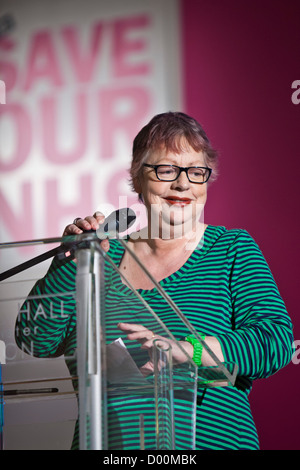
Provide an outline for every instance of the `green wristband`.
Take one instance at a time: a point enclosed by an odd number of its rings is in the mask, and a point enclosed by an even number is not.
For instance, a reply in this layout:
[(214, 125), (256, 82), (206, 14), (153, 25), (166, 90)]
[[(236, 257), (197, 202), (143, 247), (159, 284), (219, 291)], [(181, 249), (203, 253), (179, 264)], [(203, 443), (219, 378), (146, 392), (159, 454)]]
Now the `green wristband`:
[[(201, 365), (202, 354), (203, 348), (202, 344), (198, 339), (193, 336), (187, 336), (185, 339), (185, 341), (189, 342), (193, 347), (194, 348), (193, 353), (193, 358), (192, 358), (196, 365), (199, 366)], [(202, 333), (199, 333), (199, 335), (204, 341), (206, 336)]]

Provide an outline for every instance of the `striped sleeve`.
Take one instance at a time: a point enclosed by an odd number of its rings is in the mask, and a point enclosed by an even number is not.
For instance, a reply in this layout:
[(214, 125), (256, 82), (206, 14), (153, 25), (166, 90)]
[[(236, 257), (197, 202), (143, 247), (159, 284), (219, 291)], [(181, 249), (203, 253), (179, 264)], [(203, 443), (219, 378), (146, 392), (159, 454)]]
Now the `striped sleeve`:
[(293, 337), (291, 321), (270, 270), (258, 246), (246, 231), (241, 230), (228, 250), (228, 264), (233, 312), (233, 329), (232, 333), (218, 335), (218, 339), (221, 345), (225, 361), (234, 361), (238, 366), (238, 375), (252, 379), (269, 377), (291, 361)]
[(37, 281), (20, 310), (16, 321), (15, 334), (15, 339), (19, 348), (37, 357), (57, 357), (63, 354), (65, 344), (76, 324), (76, 303), (75, 299), (76, 279), (76, 264), (72, 261), (65, 263), (54, 258), (46, 275), (43, 279)]

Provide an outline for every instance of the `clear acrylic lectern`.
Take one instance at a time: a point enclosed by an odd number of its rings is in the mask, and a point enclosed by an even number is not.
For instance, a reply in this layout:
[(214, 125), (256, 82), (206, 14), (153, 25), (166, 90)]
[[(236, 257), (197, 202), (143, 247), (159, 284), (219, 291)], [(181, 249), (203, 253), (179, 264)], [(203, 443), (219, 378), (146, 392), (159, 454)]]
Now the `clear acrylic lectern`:
[[(79, 449), (103, 450), (110, 449), (194, 449), (197, 391), (199, 387), (222, 386), (227, 383), (234, 384), (237, 372), (235, 364), (220, 363), (179, 309), (128, 248), (126, 238), (113, 241), (117, 250), (126, 250), (132, 262), (148, 276), (151, 293), (160, 298), (159, 304), (165, 306), (158, 313), (142, 290), (135, 290), (110, 254), (103, 251), (95, 233), (87, 233), (80, 236), (2, 244), (0, 252), (2, 269), (9, 274), (1, 277), (0, 339), (5, 343), (5, 359), (2, 365), (2, 381), (0, 389), (0, 403), (4, 411), (2, 448), (54, 449), (71, 447), (73, 432)], [(181, 346), (176, 331), (196, 336), (217, 364), (209, 368), (197, 367)], [(150, 354), (136, 341), (130, 341), (118, 327), (119, 322), (142, 325), (156, 334)], [(53, 261), (39, 263), (40, 255), (32, 257), (38, 262), (28, 269), (9, 270), (15, 263), (14, 252), (26, 259), (54, 244), (71, 248), (75, 261), (67, 250), (58, 255), (54, 249), (47, 253), (56, 255)], [(173, 360), (172, 348), (180, 348), (185, 358), (180, 364)], [(141, 373), (141, 366), (150, 359), (153, 365), (153, 372), (146, 376)], [(184, 439), (179, 431), (184, 420)], [(172, 312), (172, 322), (165, 320), (171, 317), (163, 312)], [(36, 282), (48, 271), (43, 281)]]

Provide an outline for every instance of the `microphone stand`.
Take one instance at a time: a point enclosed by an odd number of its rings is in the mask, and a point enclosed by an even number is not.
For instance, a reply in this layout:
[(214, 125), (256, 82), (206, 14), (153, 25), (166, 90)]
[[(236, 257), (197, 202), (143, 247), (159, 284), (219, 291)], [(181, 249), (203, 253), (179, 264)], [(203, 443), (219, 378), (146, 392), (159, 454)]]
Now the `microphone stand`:
[(67, 260), (70, 260), (74, 258), (75, 249), (88, 247), (89, 243), (98, 239), (100, 241), (96, 234), (96, 231), (92, 230), (90, 231), (85, 231), (83, 234), (58, 238), (51, 238), (30, 242), (31, 241), (26, 241), (7, 243), (1, 243), (0, 248), (18, 247), (31, 245), (63, 242), (60, 246), (50, 250), (10, 269), (1, 273), (0, 274), (0, 282), (48, 259), (55, 257), (62, 260), (66, 258), (66, 253), (71, 253)]
[(68, 261), (74, 258), (75, 249), (88, 248), (90, 243), (94, 241), (100, 241), (113, 235), (114, 238), (129, 228), (134, 223), (136, 216), (134, 212), (128, 208), (122, 208), (114, 212), (107, 217), (103, 224), (103, 230), (99, 234), (94, 230), (85, 230), (81, 235), (68, 236), (60, 238), (45, 239), (29, 241), (6, 243), (0, 244), (0, 248), (18, 247), (33, 244), (62, 242), (61, 246), (49, 251), (0, 274), (0, 282), (10, 277), (35, 265), (55, 256), (61, 259), (65, 258), (68, 251), (73, 257), (68, 256)]

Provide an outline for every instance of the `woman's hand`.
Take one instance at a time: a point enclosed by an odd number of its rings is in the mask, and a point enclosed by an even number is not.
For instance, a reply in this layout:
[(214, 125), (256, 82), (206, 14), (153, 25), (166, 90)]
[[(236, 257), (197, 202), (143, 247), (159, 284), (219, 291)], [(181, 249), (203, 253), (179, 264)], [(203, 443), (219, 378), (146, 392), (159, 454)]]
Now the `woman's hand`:
[[(104, 221), (105, 217), (100, 211), (96, 211), (93, 216), (88, 216), (84, 218), (79, 218), (75, 219), (73, 223), (67, 225), (63, 233), (63, 236), (75, 235), (79, 235), (85, 231), (92, 230), (97, 230)], [(109, 251), (109, 242), (108, 238), (101, 241), (101, 246), (104, 251)]]
[[(187, 361), (187, 356), (178, 345), (177, 342), (155, 334), (150, 330), (139, 324), (119, 323), (118, 328), (127, 334), (127, 338), (132, 341), (137, 340), (141, 345), (141, 349), (148, 350), (149, 356), (149, 361), (140, 368), (141, 373), (145, 376), (153, 373), (154, 371), (153, 350), (154, 342), (164, 350), (167, 342), (171, 346), (173, 363), (178, 364), (183, 363)], [(179, 341), (182, 347), (192, 359), (193, 354), (193, 347), (190, 343), (183, 341)], [(158, 364), (159, 368), (164, 364)]]

